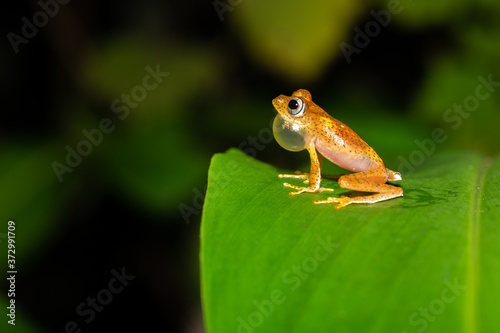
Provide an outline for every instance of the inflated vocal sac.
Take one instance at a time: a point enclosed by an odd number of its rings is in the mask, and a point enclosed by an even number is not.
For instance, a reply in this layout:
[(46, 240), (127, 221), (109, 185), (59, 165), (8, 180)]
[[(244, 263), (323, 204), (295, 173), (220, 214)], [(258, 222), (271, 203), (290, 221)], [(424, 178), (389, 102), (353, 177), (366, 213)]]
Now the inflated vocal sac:
[(273, 124), (273, 133), (275, 138), (279, 145), (286, 149), (290, 151), (300, 151), (306, 148), (310, 141), (310, 137), (305, 129), (299, 124), (290, 122), (286, 120), (278, 114), (275, 118)]

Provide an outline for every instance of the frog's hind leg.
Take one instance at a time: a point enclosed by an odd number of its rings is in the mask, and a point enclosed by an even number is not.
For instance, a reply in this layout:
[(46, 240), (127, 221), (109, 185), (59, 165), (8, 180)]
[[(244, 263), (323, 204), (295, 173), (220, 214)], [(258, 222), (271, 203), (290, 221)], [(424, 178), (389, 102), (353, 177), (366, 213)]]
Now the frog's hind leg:
[(388, 181), (397, 181), (402, 180), (402, 177), (400, 173), (398, 172), (393, 171), (388, 169), (386, 169), (388, 174)]
[(378, 168), (353, 174), (345, 175), (340, 177), (338, 182), (340, 187), (356, 191), (378, 193), (373, 195), (352, 197), (345, 197), (338, 198), (330, 197), (325, 200), (320, 200), (314, 201), (315, 204), (328, 203), (339, 203), (334, 208), (339, 209), (350, 204), (357, 203), (374, 203), (402, 196), (404, 191), (399, 187), (384, 183), (390, 178), (394, 178), (389, 176), (386, 168)]

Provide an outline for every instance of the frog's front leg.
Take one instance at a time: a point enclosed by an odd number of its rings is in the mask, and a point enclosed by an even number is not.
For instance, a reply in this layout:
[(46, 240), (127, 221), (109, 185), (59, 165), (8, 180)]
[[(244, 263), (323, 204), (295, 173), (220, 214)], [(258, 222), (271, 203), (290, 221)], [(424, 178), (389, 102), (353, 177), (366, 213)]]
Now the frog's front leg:
[[(304, 172), (298, 170), (293, 174), (279, 174), (278, 177), (281, 178), (301, 179), (303, 179), (305, 184), (309, 183), (310, 175), (310, 173)], [(321, 154), (317, 153), (317, 157), (319, 162), (320, 170), (322, 169), (323, 160), (323, 156)]]
[(339, 179), (339, 185), (340, 187), (356, 191), (369, 192), (376, 192), (377, 194), (367, 196), (349, 197), (345, 197), (338, 198), (330, 197), (325, 200), (320, 200), (314, 201), (315, 204), (330, 203), (339, 203), (334, 208), (339, 209), (353, 203), (373, 203), (387, 200), (398, 197), (403, 196), (403, 190), (399, 187), (387, 184), (385, 184), (388, 178), (387, 168), (383, 167), (379, 167), (371, 170), (342, 176)]
[(310, 145), (307, 149), (310, 155), (311, 163), (311, 169), (309, 174), (305, 173), (301, 173), (293, 175), (288, 175), (280, 174), (278, 178), (284, 178), (307, 179), (303, 182), (307, 182), (308, 177), (309, 187), (303, 187), (297, 186), (287, 183), (283, 183), (284, 186), (298, 190), (295, 192), (290, 192), (289, 195), (291, 196), (299, 194), (306, 192), (312, 193), (317, 192), (330, 191), (334, 191), (333, 189), (325, 188), (320, 187), (321, 179), (321, 169), (323, 160), (323, 156), (317, 153), (314, 145)]

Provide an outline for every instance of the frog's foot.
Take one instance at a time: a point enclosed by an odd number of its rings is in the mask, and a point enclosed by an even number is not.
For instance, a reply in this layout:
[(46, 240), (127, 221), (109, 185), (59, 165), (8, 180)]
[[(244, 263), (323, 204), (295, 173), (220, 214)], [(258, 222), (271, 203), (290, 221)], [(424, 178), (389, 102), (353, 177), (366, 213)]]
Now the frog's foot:
[(348, 197), (343, 195), (339, 198), (332, 197), (328, 197), (327, 200), (316, 200), (312, 202), (315, 204), (338, 203), (334, 208), (339, 209), (348, 205), (353, 204), (358, 204), (362, 203), (369, 204), (387, 200), (395, 197), (402, 196), (402, 190), (400, 194), (394, 195), (392, 194), (382, 193), (364, 196)]
[(354, 174), (344, 175), (339, 180), (339, 187), (349, 189), (355, 191), (377, 193), (371, 195), (363, 196), (335, 198), (330, 197), (325, 200), (319, 200), (314, 202), (315, 204), (330, 203), (339, 203), (334, 207), (338, 209), (354, 203), (365, 203), (369, 204), (387, 200), (403, 196), (403, 190), (399, 187), (384, 183), (388, 178), (386, 169), (375, 169)]
[(281, 178), (301, 179), (303, 179), (305, 184), (309, 183), (309, 178), (310, 174), (308, 173), (303, 172), (299, 171), (295, 171), (295, 173), (293, 174), (279, 174), (278, 177)]
[(323, 204), (332, 203), (336, 203), (339, 205), (333, 206), (337, 209), (339, 209), (353, 203), (358, 203), (353, 199), (355, 198), (351, 198), (344, 196), (339, 197), (341, 198), (329, 197), (325, 200), (316, 200), (312, 202), (315, 204)]
[(296, 192), (290, 192), (289, 195), (292, 196), (300, 194), (305, 192), (310, 193), (323, 192), (328, 191), (333, 192), (334, 190), (335, 189), (320, 187), (319, 188), (313, 187), (303, 187), (294, 185), (287, 183), (283, 183), (283, 186), (291, 188), (297, 190)]
[(317, 192), (318, 190), (317, 188), (309, 187), (303, 187), (294, 185), (287, 183), (283, 183), (283, 186), (291, 188), (297, 190), (296, 192), (289, 192), (289, 195), (292, 196), (300, 194), (305, 192), (312, 193)]

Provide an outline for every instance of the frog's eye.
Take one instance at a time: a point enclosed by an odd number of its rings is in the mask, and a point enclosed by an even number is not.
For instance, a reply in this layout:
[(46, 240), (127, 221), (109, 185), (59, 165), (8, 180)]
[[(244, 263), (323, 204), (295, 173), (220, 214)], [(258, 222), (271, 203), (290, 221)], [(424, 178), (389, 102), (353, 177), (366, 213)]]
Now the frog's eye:
[(288, 104), (288, 111), (292, 116), (297, 117), (301, 116), (304, 114), (305, 110), (305, 104), (301, 98), (297, 97), (293, 98), (292, 98)]

